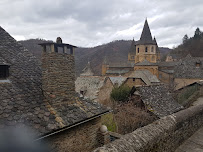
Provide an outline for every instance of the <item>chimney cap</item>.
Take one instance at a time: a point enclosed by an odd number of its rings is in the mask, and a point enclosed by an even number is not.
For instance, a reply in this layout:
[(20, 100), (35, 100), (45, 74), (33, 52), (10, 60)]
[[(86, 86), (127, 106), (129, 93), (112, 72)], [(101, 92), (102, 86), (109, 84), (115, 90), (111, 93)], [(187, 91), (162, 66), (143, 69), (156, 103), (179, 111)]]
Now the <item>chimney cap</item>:
[(57, 37), (56, 42), (56, 43), (61, 44), (62, 44), (62, 40), (61, 37)]

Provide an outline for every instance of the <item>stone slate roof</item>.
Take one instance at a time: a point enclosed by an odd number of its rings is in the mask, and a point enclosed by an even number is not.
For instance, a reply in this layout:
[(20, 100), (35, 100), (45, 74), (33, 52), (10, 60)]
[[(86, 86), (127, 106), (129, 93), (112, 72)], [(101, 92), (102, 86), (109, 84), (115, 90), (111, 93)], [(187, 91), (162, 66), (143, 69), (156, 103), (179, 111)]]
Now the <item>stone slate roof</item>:
[(155, 38), (153, 41), (150, 29), (146, 18), (144, 25), (142, 33), (140, 39), (137, 43), (138, 44), (155, 44), (156, 45), (157, 44)]
[(145, 70), (135, 70), (137, 71), (132, 71), (128, 77), (129, 78), (139, 78), (143, 80), (146, 84), (147, 85), (151, 85), (153, 83), (159, 83), (160, 82), (157, 77), (150, 72), (151, 71)]
[(0, 56), (0, 65), (9, 65), (4, 59)]
[(124, 74), (130, 71), (130, 69), (110, 69), (106, 71), (106, 74), (119, 74), (117, 75), (121, 74)]
[(168, 74), (173, 74), (174, 72), (174, 70), (171, 70), (161, 69), (158, 71), (161, 71)]
[(135, 49), (136, 42), (134, 41), (134, 37), (131, 44), (130, 51), (129, 52), (136, 54), (136, 47)]
[(175, 100), (172, 96), (168, 89), (169, 88), (165, 85), (161, 84), (161, 85), (143, 86), (138, 88), (140, 96), (141, 95), (142, 100), (148, 109), (149, 110), (155, 114), (155, 115), (159, 117), (163, 117), (169, 115), (178, 111), (184, 108), (178, 103)]
[[(174, 69), (174, 77), (177, 78), (198, 78), (203, 79), (203, 58), (201, 57), (196, 57), (186, 56), (185, 58), (180, 61)], [(196, 63), (200, 64), (200, 67), (196, 67)]]
[(80, 93), (80, 91), (85, 91), (86, 93), (85, 97), (86, 97), (92, 100), (96, 100), (99, 90), (103, 85), (106, 78), (105, 77), (93, 76), (90, 76), (86, 77), (78, 77), (75, 82), (75, 88), (76, 92)]
[(116, 68), (123, 67), (130, 68), (134, 67), (134, 63), (130, 62), (124, 62), (120, 63), (111, 63), (110, 62), (109, 67), (114, 68), (115, 67)]
[(128, 77), (124, 77), (121, 76), (117, 77), (109, 77), (109, 78), (111, 81), (113, 85), (118, 84), (118, 86), (122, 85), (123, 83), (127, 78)]
[(158, 65), (160, 67), (174, 67), (179, 64), (179, 61), (174, 61), (172, 62), (159, 62)]
[(100, 104), (80, 99), (76, 94), (75, 99), (76, 101), (72, 104), (60, 105), (51, 106), (43, 100), (43, 95), (41, 85), (41, 76), (41, 65), (39, 61), (27, 50), (13, 38), (2, 28), (0, 26), (0, 56), (6, 61), (10, 64), (10, 75), (8, 79), (10, 83), (0, 83), (0, 129), (6, 128), (10, 126), (19, 126), (23, 127), (25, 126), (34, 130), (38, 136), (42, 136), (49, 133), (80, 121), (89, 119), (90, 117), (101, 114), (108, 111), (107, 109), (102, 107)]
[(144, 60), (141, 62), (136, 63), (135, 65), (144, 66), (156, 66), (158, 64), (156, 63), (152, 63), (145, 59), (146, 60)]

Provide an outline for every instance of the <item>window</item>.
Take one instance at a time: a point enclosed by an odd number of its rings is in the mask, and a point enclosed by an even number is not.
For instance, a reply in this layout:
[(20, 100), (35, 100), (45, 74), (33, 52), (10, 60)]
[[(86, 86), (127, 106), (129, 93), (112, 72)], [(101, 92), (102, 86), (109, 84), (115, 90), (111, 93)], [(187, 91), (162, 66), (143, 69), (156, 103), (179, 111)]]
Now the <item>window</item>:
[(154, 47), (152, 45), (151, 52), (154, 52)]
[(6, 79), (9, 75), (9, 66), (7, 65), (0, 65), (0, 79)]
[(139, 47), (137, 50), (138, 54), (139, 52)]
[(146, 47), (145, 50), (145, 52), (148, 52), (148, 47)]
[(135, 80), (135, 78), (133, 78), (133, 83)]
[(200, 66), (200, 62), (196, 62), (196, 68), (199, 68)]

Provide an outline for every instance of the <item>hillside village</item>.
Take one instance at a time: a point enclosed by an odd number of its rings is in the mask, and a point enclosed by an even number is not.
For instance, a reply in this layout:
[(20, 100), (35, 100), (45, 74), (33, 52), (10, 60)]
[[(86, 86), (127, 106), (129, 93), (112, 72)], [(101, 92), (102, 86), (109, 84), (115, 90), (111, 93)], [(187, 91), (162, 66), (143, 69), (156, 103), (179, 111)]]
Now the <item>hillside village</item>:
[[(172, 51), (165, 54), (165, 60), (161, 59), (163, 55), (159, 48), (157, 39), (152, 36), (149, 24), (146, 18), (139, 40), (133, 40), (128, 42), (127, 56), (123, 59), (113, 62), (109, 56), (97, 56), (98, 60), (102, 62), (99, 74), (93, 70), (94, 62), (88, 61), (80, 74), (76, 74), (75, 59), (76, 51), (80, 51), (79, 47), (63, 42), (62, 37), (57, 37), (55, 41), (39, 41), (37, 49), (40, 47), (41, 54), (37, 57), (29, 50), (14, 38), (0, 26), (0, 86), (1, 90), (0, 95), (0, 126), (1, 130), (6, 130), (16, 128), (25, 130), (28, 129), (25, 136), (32, 137), (37, 142), (45, 142), (49, 151), (72, 152), (81, 151), (85, 152), (92, 151), (97, 152), (106, 151), (174, 151), (189, 137), (202, 126), (203, 118), (202, 119), (203, 105), (192, 106), (194, 101), (203, 96), (203, 57), (194, 57), (189, 53), (183, 56), (179, 56)], [(181, 135), (185, 136), (180, 139)]]

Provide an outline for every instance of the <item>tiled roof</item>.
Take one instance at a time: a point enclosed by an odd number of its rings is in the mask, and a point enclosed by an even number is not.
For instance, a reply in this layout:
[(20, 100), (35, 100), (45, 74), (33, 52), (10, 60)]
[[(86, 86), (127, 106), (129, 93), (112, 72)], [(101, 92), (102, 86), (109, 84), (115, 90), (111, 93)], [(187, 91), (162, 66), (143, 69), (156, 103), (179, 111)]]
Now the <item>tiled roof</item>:
[[(186, 56), (185, 58), (180, 61), (178, 65), (174, 68), (174, 74), (175, 78), (203, 78), (203, 58), (201, 57), (196, 57)], [(201, 66), (196, 66), (196, 64), (198, 64)]]
[(152, 37), (150, 29), (146, 18), (142, 33), (140, 39), (137, 43), (138, 44), (155, 44), (156, 45), (157, 44), (155, 39), (154, 41), (152, 38)]
[(0, 65), (9, 65), (3, 58), (3, 57), (0, 56)]
[(100, 105), (100, 104), (89, 101), (83, 100), (76, 95), (73, 104), (50, 105), (43, 100), (42, 86), (41, 77), (41, 65), (39, 61), (27, 50), (7, 33), (4, 29), (0, 27), (0, 54), (3, 59), (7, 61), (10, 65), (10, 75), (9, 77), (10, 83), (0, 83), (0, 129), (5, 128), (9, 126), (25, 126), (34, 130), (38, 136), (42, 136), (49, 133), (67, 126), (80, 121), (89, 119), (90, 117), (104, 113), (108, 110)]
[(113, 67), (117, 68), (122, 67), (126, 67), (130, 68), (134, 67), (134, 63), (130, 62), (123, 62), (121, 63), (111, 63), (110, 62), (109, 67), (113, 68)]
[(157, 77), (150, 72), (151, 71), (145, 70), (135, 70), (137, 71), (132, 71), (128, 77), (131, 78), (139, 78), (143, 80), (147, 85), (151, 85), (153, 83), (159, 83), (160, 82)]
[(175, 101), (168, 89), (168, 87), (162, 84), (161, 85), (143, 86), (138, 88), (140, 96), (141, 95), (142, 100), (148, 109), (149, 110), (159, 117), (163, 117), (169, 115), (178, 111), (182, 109), (183, 109), (183, 107)]
[(144, 60), (141, 62), (136, 63), (135, 65), (144, 66), (156, 66), (158, 64), (156, 63), (152, 63), (145, 59), (146, 60)]
[(127, 78), (128, 77), (124, 77), (121, 76), (117, 77), (109, 77), (109, 78), (111, 81), (113, 85), (118, 84), (118, 86), (122, 85), (123, 83)]
[(158, 65), (160, 67), (176, 67), (174, 66), (178, 65), (179, 61), (175, 61), (171, 62), (159, 62)]
[(174, 70), (171, 70), (161, 69), (158, 71), (161, 71), (168, 74), (173, 74), (174, 72)]
[(95, 100), (97, 98), (97, 94), (99, 90), (103, 85), (105, 80), (105, 77), (93, 76), (90, 76), (86, 77), (78, 77), (75, 82), (75, 86), (76, 92), (80, 93), (80, 91), (85, 91), (86, 93), (86, 95), (85, 96), (92, 100)]
[(124, 74), (130, 71), (129, 69), (110, 69), (106, 71), (106, 74)]

